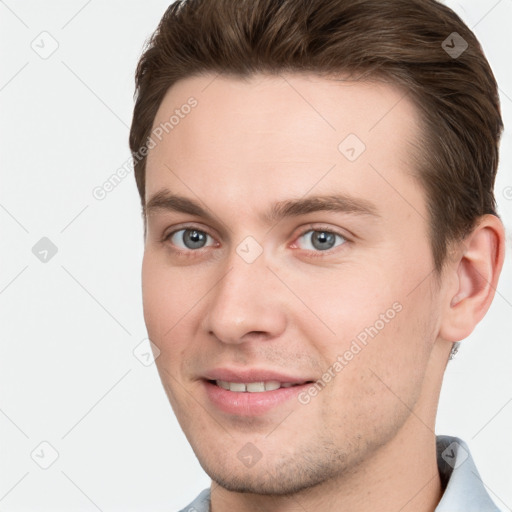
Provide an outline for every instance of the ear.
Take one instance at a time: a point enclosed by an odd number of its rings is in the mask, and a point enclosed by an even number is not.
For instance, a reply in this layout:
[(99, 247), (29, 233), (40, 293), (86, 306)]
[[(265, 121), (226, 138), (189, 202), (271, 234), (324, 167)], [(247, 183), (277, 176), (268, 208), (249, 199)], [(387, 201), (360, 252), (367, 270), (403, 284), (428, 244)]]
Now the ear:
[(504, 260), (505, 246), (505, 234), (503, 225), (500, 219), (495, 215), (487, 214), (480, 218), (475, 228), (463, 241), (461, 250), (449, 264), (447, 279), (451, 284), (447, 288), (439, 334), (441, 338), (452, 342), (459, 341), (469, 336), (476, 326), (485, 315), (493, 300)]

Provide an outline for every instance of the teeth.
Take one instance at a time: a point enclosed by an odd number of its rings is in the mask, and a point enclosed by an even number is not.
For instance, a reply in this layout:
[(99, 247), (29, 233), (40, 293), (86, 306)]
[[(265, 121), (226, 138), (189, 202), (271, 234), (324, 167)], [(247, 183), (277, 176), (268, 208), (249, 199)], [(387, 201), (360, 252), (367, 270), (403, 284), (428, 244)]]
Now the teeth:
[(295, 385), (291, 383), (281, 383), (277, 381), (254, 382), (248, 383), (236, 383), (219, 380), (216, 380), (216, 384), (220, 387), (224, 389), (229, 390), (233, 392), (259, 392), (270, 391), (278, 389), (282, 387), (285, 388)]
[[(270, 391), (278, 389), (281, 387), (281, 383), (277, 381), (268, 381), (264, 383), (264, 388), (266, 391)], [(252, 391), (251, 390), (248, 385), (248, 388), (247, 386), (248, 391)]]
[[(242, 386), (245, 386), (247, 391), (250, 392), (264, 392), (265, 390), (265, 386), (264, 382), (252, 382), (254, 383), (249, 383), (245, 385), (243, 383)], [(242, 390), (236, 389), (240, 391), (245, 391), (243, 388)], [(230, 385), (230, 390), (232, 386), (233, 385)]]
[(231, 391), (240, 392), (246, 391), (246, 385), (242, 383), (229, 383), (229, 388)]
[(216, 383), (218, 386), (223, 388), (224, 389), (229, 390), (230, 388), (230, 387), (229, 383), (225, 381), (217, 380)]

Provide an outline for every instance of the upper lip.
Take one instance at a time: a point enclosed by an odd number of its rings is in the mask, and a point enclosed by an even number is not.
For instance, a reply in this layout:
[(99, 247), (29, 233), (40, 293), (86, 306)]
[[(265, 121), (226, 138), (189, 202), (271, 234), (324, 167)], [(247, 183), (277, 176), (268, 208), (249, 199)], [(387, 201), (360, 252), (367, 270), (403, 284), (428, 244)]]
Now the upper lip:
[(204, 379), (211, 380), (219, 380), (236, 383), (246, 383), (268, 381), (277, 381), (283, 383), (288, 383), (299, 384), (314, 380), (305, 376), (305, 378), (287, 375), (277, 371), (266, 369), (258, 369), (254, 368), (250, 369), (222, 368), (216, 368), (206, 372), (203, 376)]

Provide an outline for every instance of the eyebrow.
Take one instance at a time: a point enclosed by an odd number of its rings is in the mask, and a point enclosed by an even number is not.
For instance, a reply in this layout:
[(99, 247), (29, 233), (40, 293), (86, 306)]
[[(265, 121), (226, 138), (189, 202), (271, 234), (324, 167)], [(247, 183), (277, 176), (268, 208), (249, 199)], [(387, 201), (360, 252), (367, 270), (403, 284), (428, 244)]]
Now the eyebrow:
[[(272, 204), (269, 210), (259, 217), (266, 223), (273, 224), (285, 218), (298, 216), (321, 211), (330, 211), (378, 218), (382, 217), (375, 205), (366, 199), (356, 197), (346, 194), (336, 194), (332, 195), (323, 195), (309, 196), (297, 199), (287, 199)], [(196, 201), (186, 197), (172, 194), (165, 188), (152, 195), (144, 206), (143, 212), (144, 217), (162, 211), (174, 211), (205, 218), (211, 221), (216, 221), (215, 217), (205, 209)]]

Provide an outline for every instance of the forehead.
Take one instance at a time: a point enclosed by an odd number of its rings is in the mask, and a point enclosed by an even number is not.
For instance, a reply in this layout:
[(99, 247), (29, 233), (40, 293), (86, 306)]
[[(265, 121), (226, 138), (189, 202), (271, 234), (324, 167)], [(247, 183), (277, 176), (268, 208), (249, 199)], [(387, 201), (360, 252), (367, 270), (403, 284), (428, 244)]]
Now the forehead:
[(247, 79), (236, 78), (220, 75), (205, 75), (182, 80), (169, 89), (158, 111), (153, 124), (154, 147), (149, 151), (146, 169), (146, 201), (164, 187), (190, 197), (213, 200), (221, 197), (225, 205), (243, 198), (243, 208), (256, 207), (264, 198), (278, 200), (289, 196), (301, 197), (314, 187), (316, 193), (347, 192), (371, 196), (380, 203), (396, 202), (397, 195), (418, 194), (418, 185), (411, 176), (413, 144), (420, 140), (419, 117), (416, 108), (402, 89), (380, 82), (363, 82), (329, 79), (314, 75), (296, 74), (257, 75)]

